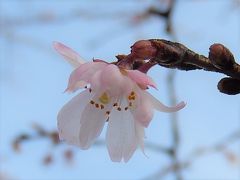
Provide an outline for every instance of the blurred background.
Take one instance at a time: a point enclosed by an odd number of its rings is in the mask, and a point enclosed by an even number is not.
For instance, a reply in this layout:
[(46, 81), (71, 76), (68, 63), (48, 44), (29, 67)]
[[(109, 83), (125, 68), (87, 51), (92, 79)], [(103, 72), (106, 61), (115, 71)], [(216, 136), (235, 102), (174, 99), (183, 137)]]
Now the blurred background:
[[(240, 95), (231, 96), (220, 93), (217, 88), (217, 83), (224, 75), (200, 70), (188, 72), (171, 70), (158, 66), (151, 69), (149, 74), (156, 82), (159, 90), (149, 90), (153, 95), (166, 104), (176, 103), (172, 97), (177, 96), (177, 102), (182, 100), (187, 102), (187, 106), (177, 114), (168, 114), (156, 112), (151, 124), (146, 130), (146, 157), (138, 149), (128, 163), (112, 163), (108, 155), (104, 140), (105, 136), (105, 128), (96, 143), (89, 150), (85, 151), (58, 141), (56, 130), (56, 117), (59, 110), (74, 94), (63, 93), (72, 70), (71, 66), (58, 55), (52, 48), (52, 41), (58, 41), (64, 43), (78, 52), (86, 59), (90, 61), (93, 57), (109, 61), (114, 61), (117, 54), (128, 54), (133, 43), (141, 39), (165, 39), (182, 43), (194, 51), (207, 56), (210, 45), (214, 43), (221, 43), (230, 49), (239, 63), (240, 57), (240, 0), (100, 0), (0, 0), (0, 7), (0, 175), (0, 179), (36, 180), (41, 179), (51, 180), (58, 179), (157, 179), (171, 180), (176, 179), (205, 180), (235, 180), (240, 179)], [(176, 156), (172, 155), (169, 150), (176, 152)]]

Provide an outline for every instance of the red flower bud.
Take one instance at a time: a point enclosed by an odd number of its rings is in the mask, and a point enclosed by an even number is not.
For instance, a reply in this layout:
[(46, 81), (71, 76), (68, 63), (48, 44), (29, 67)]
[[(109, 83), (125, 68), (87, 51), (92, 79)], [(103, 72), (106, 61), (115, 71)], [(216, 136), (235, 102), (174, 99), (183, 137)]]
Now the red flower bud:
[(144, 59), (149, 59), (155, 57), (157, 53), (157, 50), (155, 46), (148, 40), (139, 40), (141, 41), (137, 41), (132, 47), (131, 45), (131, 55), (135, 57), (135, 58)]
[(216, 67), (220, 69), (230, 69), (234, 66), (233, 65), (235, 62), (234, 58), (231, 52), (225, 47), (221, 44), (214, 44), (210, 47), (209, 58), (212, 64)]

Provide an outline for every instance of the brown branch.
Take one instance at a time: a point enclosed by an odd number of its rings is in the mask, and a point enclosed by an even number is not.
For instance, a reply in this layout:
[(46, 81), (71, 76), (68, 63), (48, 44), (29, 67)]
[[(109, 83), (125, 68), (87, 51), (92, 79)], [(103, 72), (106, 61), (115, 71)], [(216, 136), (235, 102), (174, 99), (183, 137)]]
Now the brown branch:
[(191, 70), (202, 69), (206, 71), (218, 72), (226, 75), (231, 78), (225, 78), (219, 81), (218, 88), (221, 92), (228, 94), (236, 94), (240, 93), (240, 64), (236, 63), (233, 55), (227, 48), (220, 44), (213, 44), (210, 48), (210, 50), (208, 58), (202, 55), (200, 55), (192, 51), (183, 45), (179, 43), (163, 40), (150, 40), (155, 48), (157, 49), (156, 56), (151, 59), (156, 62), (160, 65), (164, 67), (171, 68), (176, 68), (182, 70)]
[(201, 69), (207, 71), (215, 72), (224, 74), (230, 77), (224, 78), (218, 82), (218, 88), (220, 92), (225, 93), (230, 95), (234, 95), (240, 93), (240, 65), (235, 61), (234, 57), (230, 51), (224, 45), (220, 44), (214, 44), (209, 48), (210, 50), (208, 58), (202, 55), (200, 55), (192, 51), (182, 44), (175, 42), (165, 40), (161, 39), (151, 39), (149, 40), (142, 40), (135, 43), (131, 48), (131, 53), (125, 58), (129, 61), (135, 62), (135, 60), (143, 59), (145, 60), (150, 59), (150, 62), (154, 63), (167, 68), (183, 70), (189, 71), (190, 70), (197, 70)]
[(202, 69), (208, 71), (217, 72), (225, 74), (230, 77), (240, 79), (240, 65), (236, 63), (232, 54), (227, 48), (220, 44), (215, 44), (210, 47), (209, 58), (198, 54), (192, 51), (185, 46), (179, 43), (169, 41), (161, 39), (150, 40), (155, 48), (157, 49), (157, 54), (153, 58), (159, 65), (164, 66), (170, 68), (176, 68), (182, 70), (189, 70)]

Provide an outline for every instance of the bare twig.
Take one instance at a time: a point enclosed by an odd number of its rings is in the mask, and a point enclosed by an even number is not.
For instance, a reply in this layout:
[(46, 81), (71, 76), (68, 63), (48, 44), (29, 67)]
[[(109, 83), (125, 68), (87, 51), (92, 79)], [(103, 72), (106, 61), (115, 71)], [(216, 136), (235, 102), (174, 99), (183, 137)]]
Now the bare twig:
[(186, 159), (182, 161), (174, 163), (171, 163), (163, 168), (161, 168), (161, 171), (159, 171), (143, 179), (149, 180), (158, 178), (159, 179), (160, 179), (172, 172), (176, 171), (177, 170), (182, 170), (187, 168), (193, 164), (196, 160), (204, 156), (209, 154), (220, 153), (225, 153), (226, 149), (232, 144), (240, 141), (240, 130), (237, 130), (226, 137), (221, 141), (211, 146), (207, 147), (203, 147), (195, 149), (192, 153), (190, 153)]
[[(44, 139), (49, 140), (51, 141), (53, 145), (58, 145), (62, 144), (62, 142), (59, 138), (58, 133), (57, 131), (48, 131), (38, 124), (34, 124), (33, 127), (35, 131), (35, 133), (33, 134), (29, 134), (25, 133), (21, 134), (15, 138), (12, 144), (13, 147), (15, 151), (21, 151), (21, 147), (22, 143), (39, 140)], [(163, 146), (150, 142), (146, 142), (145, 145), (146, 148), (152, 151), (159, 152), (161, 152), (167, 155), (171, 155), (172, 152), (170, 148), (167, 148)], [(101, 139), (99, 139), (95, 141), (94, 146), (97, 147), (102, 147), (105, 145), (105, 141)]]
[(183, 45), (179, 43), (163, 40), (150, 40), (156, 48), (157, 50), (156, 56), (152, 58), (152, 61), (156, 61), (160, 65), (164, 67), (171, 68), (176, 68), (182, 70), (191, 70), (202, 69), (206, 71), (218, 72), (226, 75), (231, 78), (225, 78), (219, 81), (218, 88), (221, 92), (228, 94), (232, 94), (232, 95), (240, 93), (240, 64), (236, 63), (233, 55), (227, 48), (220, 44), (215, 44), (210, 47), (209, 57), (208, 58), (202, 55), (200, 55), (192, 51)]
[[(175, 36), (172, 24), (172, 16), (174, 8), (176, 1), (174, 0), (170, 0), (168, 5), (168, 9), (164, 11), (156, 8), (157, 7), (153, 7), (149, 9), (149, 13), (164, 18), (166, 23), (165, 28), (166, 32), (171, 36), (173, 40), (176, 40), (176, 36)], [(171, 113), (170, 116), (171, 132), (173, 140), (173, 144), (171, 148), (171, 152), (170, 156), (173, 164), (177, 164), (178, 162), (178, 151), (180, 142), (180, 138), (177, 113)], [(174, 70), (170, 70), (167, 77), (167, 85), (170, 102), (171, 105), (175, 105), (177, 103), (175, 85), (174, 80), (176, 76), (176, 74)], [(176, 179), (179, 180), (183, 179), (181, 171), (182, 170), (178, 168), (174, 168), (172, 172), (175, 176)]]
[(185, 46), (179, 43), (169, 41), (160, 39), (155, 40), (150, 40), (157, 49), (157, 53), (155, 57), (152, 57), (154, 61), (158, 62), (159, 65), (170, 68), (176, 68), (182, 70), (191, 70), (202, 69), (206, 71), (209, 71), (222, 73), (234, 78), (240, 79), (240, 65), (236, 63), (232, 54), (227, 48), (220, 44), (213, 44), (210, 48), (209, 58), (198, 54), (192, 51)]
[(131, 52), (125, 59), (128, 61), (132, 61), (134, 65), (135, 60), (143, 59), (145, 60), (150, 59), (150, 62), (154, 63), (167, 68), (183, 70), (189, 71), (190, 70), (197, 70), (201, 69), (207, 71), (217, 72), (229, 76), (228, 78), (224, 78), (219, 81), (218, 88), (220, 92), (228, 94), (233, 95), (240, 93), (240, 65), (235, 61), (234, 57), (230, 51), (224, 45), (220, 44), (213, 44), (210, 48), (210, 50), (208, 58), (202, 55), (200, 55), (192, 51), (182, 44), (175, 42), (165, 40), (161, 39), (151, 39), (149, 40), (142, 40), (135, 43), (131, 48)]

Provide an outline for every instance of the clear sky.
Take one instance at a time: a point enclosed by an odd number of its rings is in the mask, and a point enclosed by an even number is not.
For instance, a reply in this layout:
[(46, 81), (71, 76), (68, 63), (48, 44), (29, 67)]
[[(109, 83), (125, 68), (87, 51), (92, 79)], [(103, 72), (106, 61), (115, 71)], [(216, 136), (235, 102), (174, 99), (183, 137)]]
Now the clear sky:
[[(105, 146), (84, 151), (73, 147), (76, 157), (71, 167), (65, 163), (61, 157), (63, 150), (70, 147), (65, 145), (55, 148), (48, 141), (42, 140), (23, 144), (22, 153), (16, 155), (11, 148), (11, 141), (19, 134), (23, 132), (32, 133), (31, 124), (35, 122), (50, 130), (56, 129), (56, 116), (60, 108), (74, 95), (62, 93), (66, 86), (69, 75), (72, 69), (52, 48), (52, 41), (58, 41), (63, 42), (77, 51), (86, 59), (90, 60), (94, 57), (110, 61), (114, 60), (115, 55), (123, 53), (129, 53), (131, 44), (140, 39), (158, 38), (171, 39), (164, 31), (164, 25), (163, 20), (153, 17), (138, 25), (132, 25), (129, 14), (135, 14), (143, 11), (154, 1), (142, 0), (122, 1), (118, 0), (86, 1), (69, 0), (33, 1), (1, 0), (0, 5), (0, 123), (0, 171), (5, 173), (14, 178), (23, 180), (38, 179), (126, 179), (140, 179), (160, 170), (171, 162), (162, 154), (146, 149), (147, 158), (138, 150), (127, 164), (111, 162)], [(219, 93), (216, 84), (224, 75), (200, 71), (188, 72), (177, 71), (177, 75), (175, 83), (178, 100), (184, 100), (188, 106), (179, 113), (179, 120), (181, 136), (180, 159), (186, 158), (196, 147), (209, 146), (219, 141), (232, 132), (240, 128), (240, 96), (230, 96)], [(178, 0), (173, 15), (173, 24), (179, 41), (195, 51), (207, 56), (209, 46), (216, 42), (222, 43), (230, 49), (238, 60), (240, 60), (240, 7), (233, 7), (231, 0)], [(196, 160), (192, 167), (184, 171), (185, 179), (208, 179), (212, 180), (223, 179), (235, 180), (240, 178), (239, 165), (230, 164), (220, 152), (213, 155), (208, 155)], [(147, 141), (167, 146), (172, 144), (169, 125), (169, 114), (156, 112), (153, 120), (146, 132)], [(165, 104), (169, 104), (168, 93), (166, 83), (167, 69), (160, 67), (154, 67), (149, 74), (156, 82), (159, 90), (150, 90), (150, 92)], [(7, 18), (14, 19), (30, 19), (44, 13), (54, 18), (62, 17), (60, 21), (48, 23), (43, 22), (31, 23), (27, 25), (23, 23), (16, 26), (3, 25)], [(41, 164), (42, 157), (47, 153), (53, 153), (56, 160), (54, 164), (46, 167)], [(239, 155), (239, 142), (231, 145), (229, 149)], [(105, 138), (105, 128), (101, 135), (100, 140)], [(165, 178), (171, 180), (172, 175)], [(76, 18), (76, 13), (82, 15)]]

